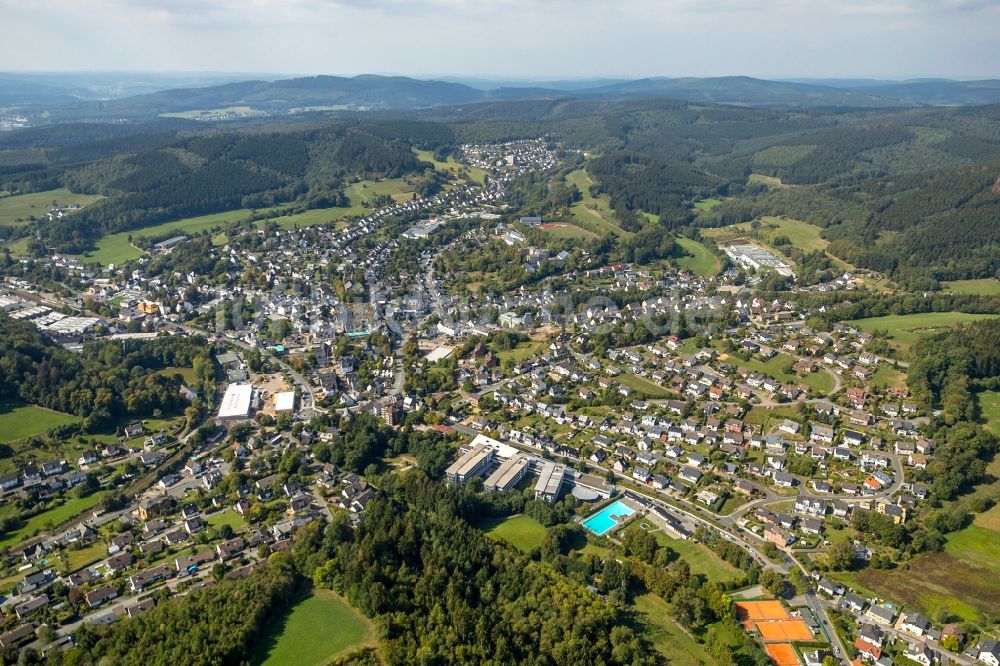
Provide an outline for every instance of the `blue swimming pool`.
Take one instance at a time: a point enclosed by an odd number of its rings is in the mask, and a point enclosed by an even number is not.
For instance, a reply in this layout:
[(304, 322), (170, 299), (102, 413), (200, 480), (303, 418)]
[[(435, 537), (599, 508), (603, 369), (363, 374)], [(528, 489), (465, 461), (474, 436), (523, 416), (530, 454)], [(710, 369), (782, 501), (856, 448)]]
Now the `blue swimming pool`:
[(603, 535), (625, 520), (627, 517), (632, 515), (635, 511), (621, 501), (618, 500), (596, 513), (587, 518), (582, 524), (585, 528), (599, 536)]

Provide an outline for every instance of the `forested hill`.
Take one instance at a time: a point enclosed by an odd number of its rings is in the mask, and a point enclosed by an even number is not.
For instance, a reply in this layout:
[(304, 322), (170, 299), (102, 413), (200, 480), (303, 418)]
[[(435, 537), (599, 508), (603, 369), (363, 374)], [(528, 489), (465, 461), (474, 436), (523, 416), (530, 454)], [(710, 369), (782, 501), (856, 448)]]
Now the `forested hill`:
[(410, 148), (414, 142), (431, 148), (453, 140), (447, 127), (410, 123), (353, 124), (331, 123), (299, 129), (285, 127), (236, 132), (186, 131), (193, 123), (159, 120), (148, 127), (146, 133), (131, 133), (132, 125), (70, 125), (12, 133), (0, 141), (29, 161), (0, 168), (0, 189), (18, 192), (43, 190), (63, 186), (77, 192), (106, 195), (106, 199), (66, 218), (39, 222), (37, 231), (44, 243), (62, 252), (79, 252), (91, 246), (96, 239), (113, 232), (135, 230), (164, 221), (239, 208), (259, 208), (297, 200), (306, 208), (346, 204), (342, 188), (348, 178), (393, 178), (431, 168), (429, 163), (420, 162)]

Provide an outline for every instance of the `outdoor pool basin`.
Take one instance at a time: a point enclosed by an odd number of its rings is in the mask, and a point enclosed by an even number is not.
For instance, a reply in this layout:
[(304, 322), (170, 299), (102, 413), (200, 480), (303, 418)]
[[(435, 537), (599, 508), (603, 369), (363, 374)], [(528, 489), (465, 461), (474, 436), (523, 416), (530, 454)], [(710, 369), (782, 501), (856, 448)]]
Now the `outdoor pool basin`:
[(592, 515), (582, 522), (583, 526), (590, 531), (598, 536), (602, 536), (624, 521), (630, 516), (635, 513), (634, 509), (624, 504), (621, 500), (617, 500), (600, 511)]

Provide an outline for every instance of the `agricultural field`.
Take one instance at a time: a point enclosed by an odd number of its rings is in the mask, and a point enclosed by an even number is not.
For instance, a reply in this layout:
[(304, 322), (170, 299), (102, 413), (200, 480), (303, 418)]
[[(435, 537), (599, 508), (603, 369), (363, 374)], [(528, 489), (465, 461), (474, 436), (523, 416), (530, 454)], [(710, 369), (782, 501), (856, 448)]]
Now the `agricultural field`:
[(680, 257), (676, 262), (679, 267), (701, 276), (711, 276), (717, 274), (721, 266), (721, 261), (707, 246), (698, 241), (681, 236), (677, 236), (676, 243), (683, 248), (688, 256)]
[(862, 586), (886, 598), (896, 600), (933, 618), (945, 616), (955, 616), (966, 622), (981, 623), (995, 619), (997, 610), (1000, 606), (1000, 542), (995, 531), (976, 525), (972, 525), (947, 537), (944, 552), (925, 554), (913, 559), (905, 568), (890, 571), (867, 569), (856, 575), (857, 582)]
[(0, 198), (0, 226), (20, 226), (28, 223), (30, 217), (39, 218), (51, 209), (53, 202), (62, 205), (86, 205), (104, 198), (100, 195), (76, 194), (63, 188), (27, 194), (8, 196)]
[(943, 291), (956, 293), (993, 296), (1000, 295), (1000, 280), (993, 278), (986, 278), (982, 279), (977, 279), (950, 281), (942, 282)]
[(516, 516), (498, 519), (490, 519), (481, 522), (476, 526), (485, 531), (490, 538), (506, 541), (523, 552), (527, 552), (538, 546), (540, 546), (546, 530), (540, 523), (530, 516), (521, 514)]
[(1000, 434), (1000, 392), (996, 391), (982, 391), (975, 394), (976, 403), (980, 418), (988, 429), (995, 434)]
[(598, 235), (602, 235), (608, 232), (621, 236), (631, 236), (631, 233), (623, 230), (614, 223), (613, 214), (606, 196), (595, 198), (590, 195), (589, 189), (593, 185), (593, 181), (584, 169), (577, 169), (566, 176), (567, 185), (576, 185), (581, 193), (581, 200), (573, 204), (570, 210), (577, 223), (582, 227)]
[(14, 441), (42, 433), (51, 428), (78, 422), (78, 417), (33, 405), (2, 403), (0, 407), (0, 443), (4, 443)]
[(847, 324), (869, 332), (880, 331), (886, 332), (893, 347), (905, 355), (910, 348), (920, 337), (947, 329), (955, 325), (996, 317), (992, 314), (974, 314), (955, 312), (930, 312), (905, 315), (892, 315), (847, 321)]
[(295, 604), (284, 618), (270, 625), (267, 632), (261, 638), (252, 660), (257, 666), (275, 666), (294, 663), (298, 666), (318, 666), (373, 641), (374, 630), (370, 622), (331, 590), (314, 590), (309, 596)]
[(634, 597), (630, 608), (635, 614), (636, 627), (652, 644), (654, 648), (676, 666), (711, 666), (716, 663), (714, 659), (696, 639), (670, 616), (668, 605), (661, 597), (648, 593)]

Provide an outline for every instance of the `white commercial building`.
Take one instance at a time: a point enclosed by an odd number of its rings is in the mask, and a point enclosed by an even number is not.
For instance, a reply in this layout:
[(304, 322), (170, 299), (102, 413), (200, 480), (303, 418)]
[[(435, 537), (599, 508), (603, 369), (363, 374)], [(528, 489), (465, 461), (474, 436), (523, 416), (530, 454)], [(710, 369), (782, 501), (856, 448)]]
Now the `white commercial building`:
[(275, 399), (274, 408), (275, 412), (293, 412), (295, 405), (295, 395), (294, 391), (277, 392), (274, 397)]
[(251, 408), (254, 396), (254, 389), (252, 385), (248, 384), (230, 384), (227, 388), (220, 404), (218, 415), (218, 419), (223, 420), (233, 420), (249, 418)]

